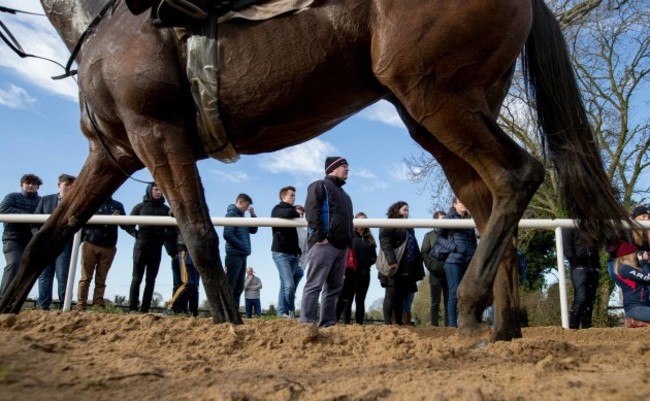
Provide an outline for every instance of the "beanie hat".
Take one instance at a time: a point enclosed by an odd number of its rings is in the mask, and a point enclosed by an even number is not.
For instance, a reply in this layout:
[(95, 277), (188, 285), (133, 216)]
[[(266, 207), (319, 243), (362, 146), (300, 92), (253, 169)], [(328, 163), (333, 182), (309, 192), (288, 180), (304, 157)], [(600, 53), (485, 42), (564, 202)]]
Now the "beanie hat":
[(330, 173), (338, 167), (342, 165), (348, 165), (348, 163), (346, 159), (342, 157), (338, 156), (336, 157), (327, 157), (325, 163), (325, 173), (328, 174)]
[(641, 215), (646, 214), (650, 214), (647, 207), (643, 205), (641, 205), (634, 208), (631, 215), (632, 218), (636, 218)]
[(618, 258), (634, 253), (638, 251), (638, 247), (636, 245), (626, 242), (624, 242), (619, 245), (616, 254)]

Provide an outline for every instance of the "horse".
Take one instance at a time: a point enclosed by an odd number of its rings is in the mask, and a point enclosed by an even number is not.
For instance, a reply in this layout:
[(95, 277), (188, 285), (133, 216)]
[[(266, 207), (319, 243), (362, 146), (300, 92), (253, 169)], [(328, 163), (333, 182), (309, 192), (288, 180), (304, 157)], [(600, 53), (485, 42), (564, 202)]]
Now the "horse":
[[(482, 238), (458, 290), (459, 335), (469, 337), (486, 333), (481, 321), (482, 311), (494, 301), (497, 318), (489, 340), (509, 340), (522, 335), (515, 313), (518, 303), (514, 238), (518, 223), (544, 177), (544, 166), (509, 137), (497, 124), (498, 113), (514, 74), (515, 64), (521, 55), (528, 83), (534, 95), (539, 123), (548, 157), (557, 171), (566, 208), (585, 235), (602, 240), (619, 228), (627, 214), (610, 188), (585, 111), (564, 39), (556, 19), (542, 0), (318, 0), (306, 11), (261, 22), (228, 21), (218, 26), (219, 111), (230, 142), (239, 154), (271, 152), (312, 139), (369, 105), (383, 98), (394, 105), (413, 139), (439, 161), (454, 192), (470, 210)], [(77, 55), (80, 93), (82, 131), (89, 141), (91, 150), (72, 190), (28, 245), (19, 272), (0, 302), (0, 312), (17, 314), (42, 269), (130, 174), (146, 166), (167, 196), (185, 242), (204, 283), (214, 323), (242, 323), (226, 284), (219, 253), (217, 235), (211, 224), (196, 161), (208, 157), (198, 132), (190, 86), (184, 71), (184, 44), (171, 29), (153, 27), (144, 15), (135, 16), (118, 0), (84, 40)], [(40, 0), (50, 20), (69, 48), (74, 48), (89, 22), (109, 0)]]

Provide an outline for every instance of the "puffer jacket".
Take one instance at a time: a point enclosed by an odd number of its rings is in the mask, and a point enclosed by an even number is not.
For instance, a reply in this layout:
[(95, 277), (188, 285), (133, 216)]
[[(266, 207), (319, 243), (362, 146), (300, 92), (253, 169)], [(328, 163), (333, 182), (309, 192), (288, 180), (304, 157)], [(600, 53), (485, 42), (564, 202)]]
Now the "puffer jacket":
[[(467, 265), (475, 253), (477, 246), (477, 239), (475, 230), (472, 228), (468, 229), (442, 229), (438, 230), (438, 242), (446, 249), (450, 252), (444, 263)], [(447, 219), (463, 219), (452, 206), (445, 217)]]
[[(226, 242), (225, 248), (227, 254), (238, 256), (249, 256), (252, 251), (250, 236), (250, 234), (254, 234), (258, 231), (258, 227), (239, 227), (224, 226), (223, 237)], [(244, 217), (244, 212), (238, 209), (235, 204), (230, 204), (227, 209), (226, 217)]]
[[(22, 191), (21, 192), (11, 193), (6, 196), (0, 204), (0, 214), (33, 214), (41, 198), (37, 193), (29, 193)], [(2, 240), (21, 241), (28, 242), (32, 237), (31, 225), (20, 223), (5, 223)]]
[[(94, 245), (105, 247), (112, 247), (117, 245), (118, 236), (117, 225), (111, 224), (92, 224), (84, 226), (82, 235), (83, 241), (91, 243)], [(125, 215), (125, 210), (123, 204), (110, 198), (97, 210), (96, 215)], [(124, 229), (124, 225), (120, 227)]]
[[(141, 244), (150, 243), (160, 244), (161, 245), (173, 235), (171, 231), (174, 227), (163, 226), (155, 225), (157, 226), (139, 225), (137, 229), (134, 225), (124, 226), (127, 232), (136, 238), (136, 242)], [(158, 199), (153, 199), (151, 193), (153, 185), (149, 184), (143, 197), (143, 201), (135, 206), (129, 215), (142, 216), (163, 216), (168, 217), (170, 212), (170, 208), (164, 204), (166, 200), (162, 196)]]

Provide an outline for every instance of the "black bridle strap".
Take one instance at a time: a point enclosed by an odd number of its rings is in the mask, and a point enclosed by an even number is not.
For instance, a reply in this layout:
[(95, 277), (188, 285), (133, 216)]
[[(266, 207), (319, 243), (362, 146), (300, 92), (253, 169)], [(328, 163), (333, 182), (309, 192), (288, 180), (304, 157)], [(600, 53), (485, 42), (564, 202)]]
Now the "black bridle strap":
[[(0, 37), (19, 57), (24, 58), (35, 58), (45, 60), (56, 64), (64, 68), (61, 64), (54, 60), (40, 56), (30, 54), (25, 52), (21, 45), (13, 35), (6, 25), (0, 20)], [(21, 13), (29, 14), (34, 15), (42, 15), (17, 10), (9, 9), (5, 7), (0, 7), (0, 12), (8, 12), (12, 14)]]
[(52, 77), (52, 79), (56, 80), (66, 78), (76, 74), (78, 72), (75, 70), (71, 70), (71, 67), (87, 36), (92, 33), (93, 29), (96, 27), (106, 14), (115, 4), (117, 0), (110, 0), (101, 10), (97, 15), (86, 28), (82, 35), (81, 35), (72, 51), (67, 63), (65, 67), (65, 73), (61, 75)]
[(31, 15), (40, 16), (45, 16), (45, 14), (39, 13), (30, 12), (11, 8), (3, 6), (0, 6), (0, 12), (6, 12), (11, 14), (15, 14), (19, 13)]

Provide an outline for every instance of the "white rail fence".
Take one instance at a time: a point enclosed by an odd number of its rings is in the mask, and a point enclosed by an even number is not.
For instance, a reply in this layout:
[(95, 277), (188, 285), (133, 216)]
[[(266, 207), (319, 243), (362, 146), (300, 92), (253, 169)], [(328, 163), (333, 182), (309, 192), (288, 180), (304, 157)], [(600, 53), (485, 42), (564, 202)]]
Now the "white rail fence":
[[(566, 277), (562, 237), (562, 229), (575, 227), (572, 219), (521, 219), (518, 228), (555, 230), (558, 277), (560, 290), (561, 318), (563, 328), (569, 328)], [(414, 228), (475, 228), (476, 226), (473, 220), (417, 219), (368, 219), (354, 219), (354, 227), (382, 228), (395, 227)], [(215, 226), (275, 227), (306, 227), (306, 221), (301, 219), (289, 220), (278, 218), (222, 218), (211, 218), (211, 222)], [(171, 217), (139, 216), (119, 216), (107, 215), (105, 216), (93, 216), (87, 224), (144, 225), (177, 225), (176, 220)], [(81, 233), (77, 232), (74, 237), (71, 261), (63, 309), (68, 312), (71, 307), (72, 297), (81, 239)], [(45, 222), (50, 215), (0, 214), (0, 223), (16, 223), (41, 224)], [(650, 221), (639, 224), (646, 229), (650, 229)]]

